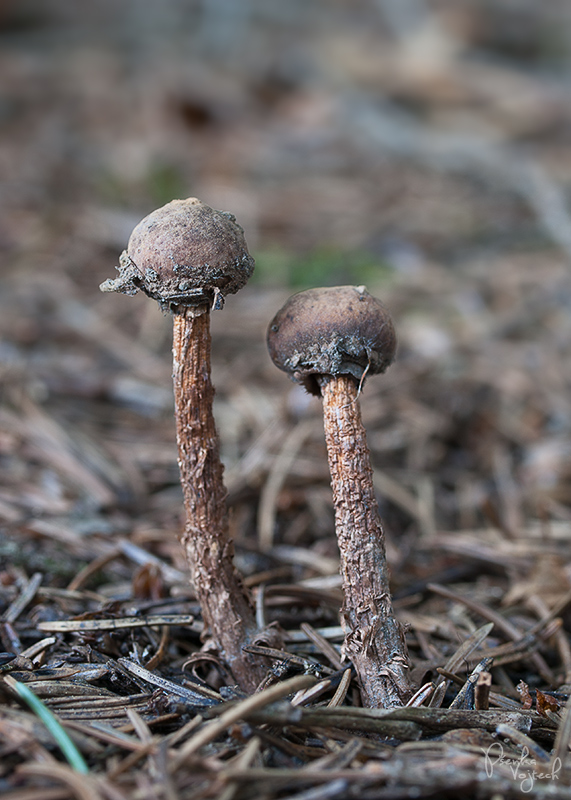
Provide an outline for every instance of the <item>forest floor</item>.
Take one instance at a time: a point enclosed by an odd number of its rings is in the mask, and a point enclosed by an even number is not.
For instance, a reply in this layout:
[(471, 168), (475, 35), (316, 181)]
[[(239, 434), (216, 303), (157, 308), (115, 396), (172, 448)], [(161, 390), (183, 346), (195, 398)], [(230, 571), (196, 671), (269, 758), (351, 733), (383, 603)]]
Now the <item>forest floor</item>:
[[(7, 800), (122, 800), (126, 798), (308, 800), (444, 797), (493, 798), (571, 796), (571, 205), (571, 14), (567, 3), (445, 2), (180, 2), (154, 4), (25, 0), (0, 4), (0, 254), (0, 793)], [(272, 685), (253, 700), (241, 696), (211, 647), (203, 647), (201, 616), (178, 538), (184, 523), (174, 430), (170, 355), (172, 320), (147, 298), (101, 294), (134, 225), (153, 208), (187, 195), (233, 213), (242, 225), (258, 267), (252, 281), (212, 317), (215, 400), (236, 562), (265, 622), (277, 622), (284, 631), (284, 650), (265, 659)], [(313, 285), (366, 284), (390, 309), (399, 338), (398, 358), (385, 375), (368, 380), (360, 397), (387, 544), (396, 614), (406, 628), (412, 680), (422, 692), (407, 709), (365, 710), (341, 652), (339, 564), (320, 403), (274, 368), (265, 349), (267, 323), (290, 293)], [(49, 727), (21, 698), (27, 686), (61, 724)], [(76, 745), (70, 754), (56, 738), (61, 727)]]

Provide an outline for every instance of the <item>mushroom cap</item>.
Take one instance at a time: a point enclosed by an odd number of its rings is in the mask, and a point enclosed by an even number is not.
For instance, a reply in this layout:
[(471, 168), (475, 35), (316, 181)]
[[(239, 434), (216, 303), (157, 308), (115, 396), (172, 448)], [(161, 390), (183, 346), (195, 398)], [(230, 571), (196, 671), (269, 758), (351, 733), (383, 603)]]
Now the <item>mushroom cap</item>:
[(254, 270), (254, 261), (248, 252), (243, 230), (232, 214), (213, 209), (196, 198), (189, 198), (184, 200), (174, 200), (145, 217), (135, 228), (130, 237), (127, 249), (120, 258), (119, 277), (105, 281), (100, 287), (102, 291), (116, 291), (131, 295), (140, 290), (158, 301), (163, 310), (175, 311), (179, 307), (212, 305), (216, 308), (221, 307), (225, 295), (237, 292), (248, 280)]
[(383, 373), (392, 362), (396, 348), (396, 335), (389, 313), (380, 301), (369, 294), (364, 287), (341, 286), (306, 290), (292, 296), (277, 313), (269, 325), (267, 340), (270, 355), (276, 367), (288, 373), (293, 380), (303, 384), (310, 393), (320, 394), (317, 376), (329, 376), (350, 375), (360, 382), (366, 374)]

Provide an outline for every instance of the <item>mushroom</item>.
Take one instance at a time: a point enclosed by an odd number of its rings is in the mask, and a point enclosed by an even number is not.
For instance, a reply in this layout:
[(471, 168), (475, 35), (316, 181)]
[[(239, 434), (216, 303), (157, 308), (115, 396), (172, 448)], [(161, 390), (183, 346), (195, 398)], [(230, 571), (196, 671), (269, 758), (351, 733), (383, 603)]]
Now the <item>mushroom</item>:
[(186, 524), (181, 538), (189, 565), (192, 583), (201, 605), (204, 623), (235, 679), (243, 690), (254, 690), (267, 672), (242, 647), (257, 642), (276, 644), (274, 630), (268, 630), (265, 638), (257, 627), (254, 610), (233, 561), (233, 544), (229, 535), (226, 506), (226, 492), (212, 407), (214, 391), (211, 381), (211, 342), (209, 322), (211, 308), (221, 308), (226, 295), (237, 292), (248, 280), (254, 270), (254, 260), (249, 254), (242, 229), (231, 214), (213, 209), (194, 197), (184, 200), (174, 200), (145, 217), (133, 230), (126, 251), (121, 255), (118, 278), (106, 280), (100, 287), (103, 292), (114, 291), (132, 295), (140, 290), (159, 302), (160, 308), (173, 314), (173, 373), (178, 460), (184, 497)]
[(384, 372), (394, 359), (396, 336), (390, 316), (385, 307), (362, 287), (342, 286), (312, 289), (293, 295), (277, 313), (269, 325), (267, 340), (269, 352), (274, 364), (311, 393), (322, 396), (325, 433), (335, 512), (335, 523), (340, 553), (344, 597), (341, 620), (345, 635), (344, 653), (354, 664), (361, 685), (363, 704), (369, 707), (389, 707), (402, 705), (410, 695), (408, 673), (409, 665), (403, 630), (393, 613), (385, 551), (385, 538), (374, 490), (372, 468), (358, 398), (366, 375)]

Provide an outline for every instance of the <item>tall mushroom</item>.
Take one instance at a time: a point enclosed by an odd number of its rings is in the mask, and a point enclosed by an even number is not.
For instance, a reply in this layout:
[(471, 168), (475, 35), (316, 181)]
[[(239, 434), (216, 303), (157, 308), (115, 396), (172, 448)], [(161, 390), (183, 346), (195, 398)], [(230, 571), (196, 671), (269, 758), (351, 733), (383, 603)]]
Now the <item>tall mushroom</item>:
[[(253, 690), (266, 673), (260, 664), (242, 650), (243, 646), (258, 641), (262, 632), (257, 628), (253, 609), (240, 577), (233, 564), (233, 545), (229, 536), (226, 507), (226, 492), (212, 407), (214, 391), (211, 381), (211, 341), (209, 324), (210, 308), (221, 309), (225, 295), (237, 292), (251, 276), (255, 264), (248, 252), (242, 229), (231, 214), (215, 210), (195, 198), (171, 202), (148, 215), (133, 230), (126, 251), (120, 256), (119, 277), (104, 282), (100, 287), (103, 292), (114, 291), (132, 295), (140, 290), (157, 301), (162, 309), (173, 314), (173, 373), (178, 457), (186, 514), (186, 523), (182, 538), (195, 591), (201, 604), (204, 623), (237, 682), (244, 690)], [(267, 631), (263, 643), (271, 642), (274, 631)]]
[(314, 394), (322, 396), (324, 425), (334, 502), (336, 531), (339, 545), (344, 596), (341, 619), (345, 634), (344, 652), (354, 665), (360, 681), (364, 706), (389, 707), (402, 705), (410, 694), (408, 676), (408, 657), (402, 629), (393, 613), (385, 551), (384, 534), (374, 490), (370, 457), (360, 413), (358, 394), (366, 375), (384, 372), (393, 360), (396, 347), (396, 335), (387, 309), (362, 287), (344, 286), (306, 290), (291, 297), (274, 317), (268, 328), (268, 348), (274, 364)]

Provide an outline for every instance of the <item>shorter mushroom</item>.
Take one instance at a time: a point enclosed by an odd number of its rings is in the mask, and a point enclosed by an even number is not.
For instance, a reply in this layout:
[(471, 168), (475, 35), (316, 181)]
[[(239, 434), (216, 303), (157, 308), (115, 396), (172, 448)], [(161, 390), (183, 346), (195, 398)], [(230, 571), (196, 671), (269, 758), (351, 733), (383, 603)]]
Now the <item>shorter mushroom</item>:
[(344, 653), (353, 662), (361, 684), (363, 704), (369, 707), (390, 707), (402, 705), (410, 695), (407, 651), (402, 628), (393, 612), (386, 559), (384, 534), (374, 490), (372, 469), (358, 397), (366, 375), (384, 372), (394, 358), (397, 338), (387, 309), (362, 287), (343, 286), (307, 290), (291, 297), (270, 322), (267, 339), (269, 352), (274, 364), (311, 393), (322, 396), (325, 434), (334, 500), (336, 530), (340, 551), (344, 598), (341, 619), (345, 634)]

